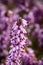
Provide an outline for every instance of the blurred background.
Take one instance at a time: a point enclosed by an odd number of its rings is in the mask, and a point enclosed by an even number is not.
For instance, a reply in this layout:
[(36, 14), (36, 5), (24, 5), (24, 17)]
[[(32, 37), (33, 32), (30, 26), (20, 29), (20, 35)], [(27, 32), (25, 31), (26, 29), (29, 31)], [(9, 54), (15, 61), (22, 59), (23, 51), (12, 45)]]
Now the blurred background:
[[(3, 62), (3, 61), (6, 58), (6, 53), (8, 53), (9, 50), (10, 50), (9, 46), (11, 45), (9, 44), (10, 42), (9, 40), (10, 40), (10, 38), (8, 34), (10, 34), (10, 32), (8, 32), (10, 28), (9, 26), (9, 21), (11, 21), (12, 20), (13, 23), (13, 19), (14, 21), (18, 20), (19, 17), (21, 17), (27, 21), (28, 21), (28, 27), (26, 29), (27, 30), (27, 36), (29, 40), (31, 40), (32, 44), (31, 46), (28, 47), (32, 48), (35, 52), (36, 57), (39, 60), (43, 58), (43, 0), (0, 0), (0, 62)], [(6, 22), (3, 22), (3, 21), (7, 21), (7, 25)], [(10, 18), (10, 20), (7, 19)], [(5, 43), (7, 44), (5, 45)], [(3, 25), (3, 28), (2, 28)], [(14, 17), (12, 18), (12, 17)], [(10, 13), (9, 13), (10, 12)], [(4, 31), (4, 32), (3, 32)], [(6, 42), (7, 42), (7, 43)]]

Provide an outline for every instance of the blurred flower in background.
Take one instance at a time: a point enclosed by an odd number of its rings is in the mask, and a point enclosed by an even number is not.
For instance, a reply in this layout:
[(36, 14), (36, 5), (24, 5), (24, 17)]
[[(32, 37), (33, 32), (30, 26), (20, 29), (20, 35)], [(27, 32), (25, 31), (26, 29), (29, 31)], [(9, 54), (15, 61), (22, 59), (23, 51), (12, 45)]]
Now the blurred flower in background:
[(0, 0), (0, 65), (43, 65), (43, 0)]

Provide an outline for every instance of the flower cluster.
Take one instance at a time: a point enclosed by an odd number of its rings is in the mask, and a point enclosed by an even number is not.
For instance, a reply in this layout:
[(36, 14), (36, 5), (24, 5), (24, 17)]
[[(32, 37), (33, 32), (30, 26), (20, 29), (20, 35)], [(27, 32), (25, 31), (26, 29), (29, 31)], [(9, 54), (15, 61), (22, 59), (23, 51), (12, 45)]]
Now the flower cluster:
[[(22, 65), (23, 61), (22, 63), (22, 60), (25, 54), (31, 57), (33, 53), (33, 57), (34, 56), (34, 52), (29, 51), (32, 49), (29, 50), (29, 48), (26, 53), (27, 46), (31, 45), (32, 44), (31, 41), (29, 41), (27, 37), (25, 37), (26, 32), (27, 33), (25, 29), (25, 26), (27, 26), (27, 21), (25, 21), (25, 20), (20, 18), (19, 20), (14, 22), (11, 33), (12, 33), (11, 36), (11, 44), (10, 49), (11, 47), (9, 54), (11, 54), (7, 57), (7, 61), (6, 64), (8, 65), (12, 64), (10, 65), (15, 65), (13, 64), (18, 65)], [(9, 60), (10, 58), (10, 62)], [(28, 52), (28, 53), (27, 54), (27, 52)], [(31, 54), (31, 55), (30, 56), (30, 54)]]
[[(40, 1), (35, 0), (37, 1), (34, 0), (1, 0), (0, 3), (0, 65), (43, 65), (43, 3)], [(13, 10), (10, 10), (11, 9)]]

